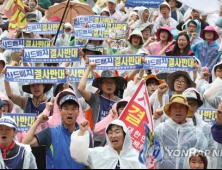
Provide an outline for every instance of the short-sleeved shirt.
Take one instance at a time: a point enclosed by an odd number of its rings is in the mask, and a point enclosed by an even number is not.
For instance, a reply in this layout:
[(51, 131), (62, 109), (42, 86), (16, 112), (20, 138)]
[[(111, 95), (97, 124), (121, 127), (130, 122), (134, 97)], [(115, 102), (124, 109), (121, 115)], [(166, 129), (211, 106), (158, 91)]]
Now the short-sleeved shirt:
[[(38, 141), (39, 146), (46, 146), (47, 149), (49, 149), (52, 144), (52, 134), (50, 128), (47, 128), (45, 129), (39, 133), (35, 135)], [(92, 145), (92, 140), (90, 135), (90, 147), (92, 147), (93, 143)], [(76, 128), (78, 126), (77, 124)], [(78, 130), (77, 128), (76, 130)]]

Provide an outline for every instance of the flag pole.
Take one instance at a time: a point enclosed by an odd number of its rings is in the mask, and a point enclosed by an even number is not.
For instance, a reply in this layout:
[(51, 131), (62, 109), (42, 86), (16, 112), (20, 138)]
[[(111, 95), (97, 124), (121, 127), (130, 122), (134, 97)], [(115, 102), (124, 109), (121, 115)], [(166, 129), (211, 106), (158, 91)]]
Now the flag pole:
[(61, 20), (60, 23), (57, 33), (55, 38), (53, 46), (54, 45), (55, 46), (57, 38), (58, 38), (58, 34), (59, 34), (61, 26), (62, 26), (63, 20), (67, 10), (68, 6), (70, 2), (70, 0), (68, 0), (67, 4), (65, 9)]

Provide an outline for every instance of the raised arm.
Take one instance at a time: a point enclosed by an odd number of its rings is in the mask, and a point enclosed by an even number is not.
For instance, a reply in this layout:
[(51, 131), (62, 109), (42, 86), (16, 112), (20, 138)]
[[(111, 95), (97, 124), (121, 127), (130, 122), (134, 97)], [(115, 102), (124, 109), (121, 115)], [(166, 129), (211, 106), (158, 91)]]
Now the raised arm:
[(89, 66), (86, 71), (79, 84), (78, 89), (79, 92), (86, 101), (88, 101), (91, 97), (91, 92), (86, 89), (87, 79), (88, 81), (88, 76), (90, 73), (90, 71), (91, 73), (96, 66), (97, 66), (96, 63), (90, 63)]
[(27, 133), (24, 138), (22, 142), (24, 144), (28, 144), (32, 147), (36, 147), (40, 145), (39, 144), (37, 138), (35, 137), (35, 133), (38, 126), (42, 123), (46, 123), (48, 120), (48, 116), (43, 114), (41, 114), (37, 119), (33, 125)]

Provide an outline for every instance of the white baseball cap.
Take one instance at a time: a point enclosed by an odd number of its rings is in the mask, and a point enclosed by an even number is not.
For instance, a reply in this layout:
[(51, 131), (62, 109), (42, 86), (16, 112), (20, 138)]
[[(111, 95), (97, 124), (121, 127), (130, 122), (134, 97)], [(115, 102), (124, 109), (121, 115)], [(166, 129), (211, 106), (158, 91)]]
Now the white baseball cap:
[(67, 28), (68, 28), (72, 29), (72, 25), (70, 23), (66, 23), (63, 25)]
[(115, 0), (108, 0), (108, 2), (113, 2), (111, 3), (117, 4), (117, 1)]
[(0, 125), (4, 125), (8, 127), (13, 128), (17, 130), (17, 126), (15, 121), (13, 121), (15, 120), (10, 117), (5, 117), (3, 116), (0, 120)]

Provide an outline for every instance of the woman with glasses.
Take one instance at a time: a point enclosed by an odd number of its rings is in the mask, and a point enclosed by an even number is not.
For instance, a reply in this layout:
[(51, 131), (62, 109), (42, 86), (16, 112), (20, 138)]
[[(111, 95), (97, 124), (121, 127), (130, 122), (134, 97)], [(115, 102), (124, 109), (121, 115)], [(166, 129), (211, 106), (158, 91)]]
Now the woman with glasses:
[(151, 96), (150, 100), (152, 100), (153, 97), (154, 99), (154, 106), (153, 104), (154, 111), (154, 115), (153, 115), (155, 127), (159, 125), (159, 123), (164, 122), (164, 121), (169, 118), (164, 114), (164, 115), (157, 112), (155, 112), (157, 110), (162, 110), (162, 107), (167, 104), (168, 104), (171, 97), (172, 96), (175, 94), (182, 94), (186, 89), (191, 88), (191, 87), (196, 88), (196, 84), (193, 81), (188, 73), (183, 71), (178, 71), (170, 74), (167, 79), (167, 83), (165, 83), (161, 84), (156, 92)]
[(139, 154), (132, 146), (132, 142), (129, 131), (123, 121), (115, 120), (108, 125), (106, 129), (106, 133), (107, 145), (104, 147), (100, 147), (89, 149), (89, 133), (87, 130), (89, 126), (89, 122), (85, 121), (79, 124), (80, 129), (72, 134), (71, 139), (71, 143), (70, 150), (72, 158), (78, 162), (83, 163), (88, 166), (92, 169), (146, 169), (146, 166), (140, 163), (138, 159)]

